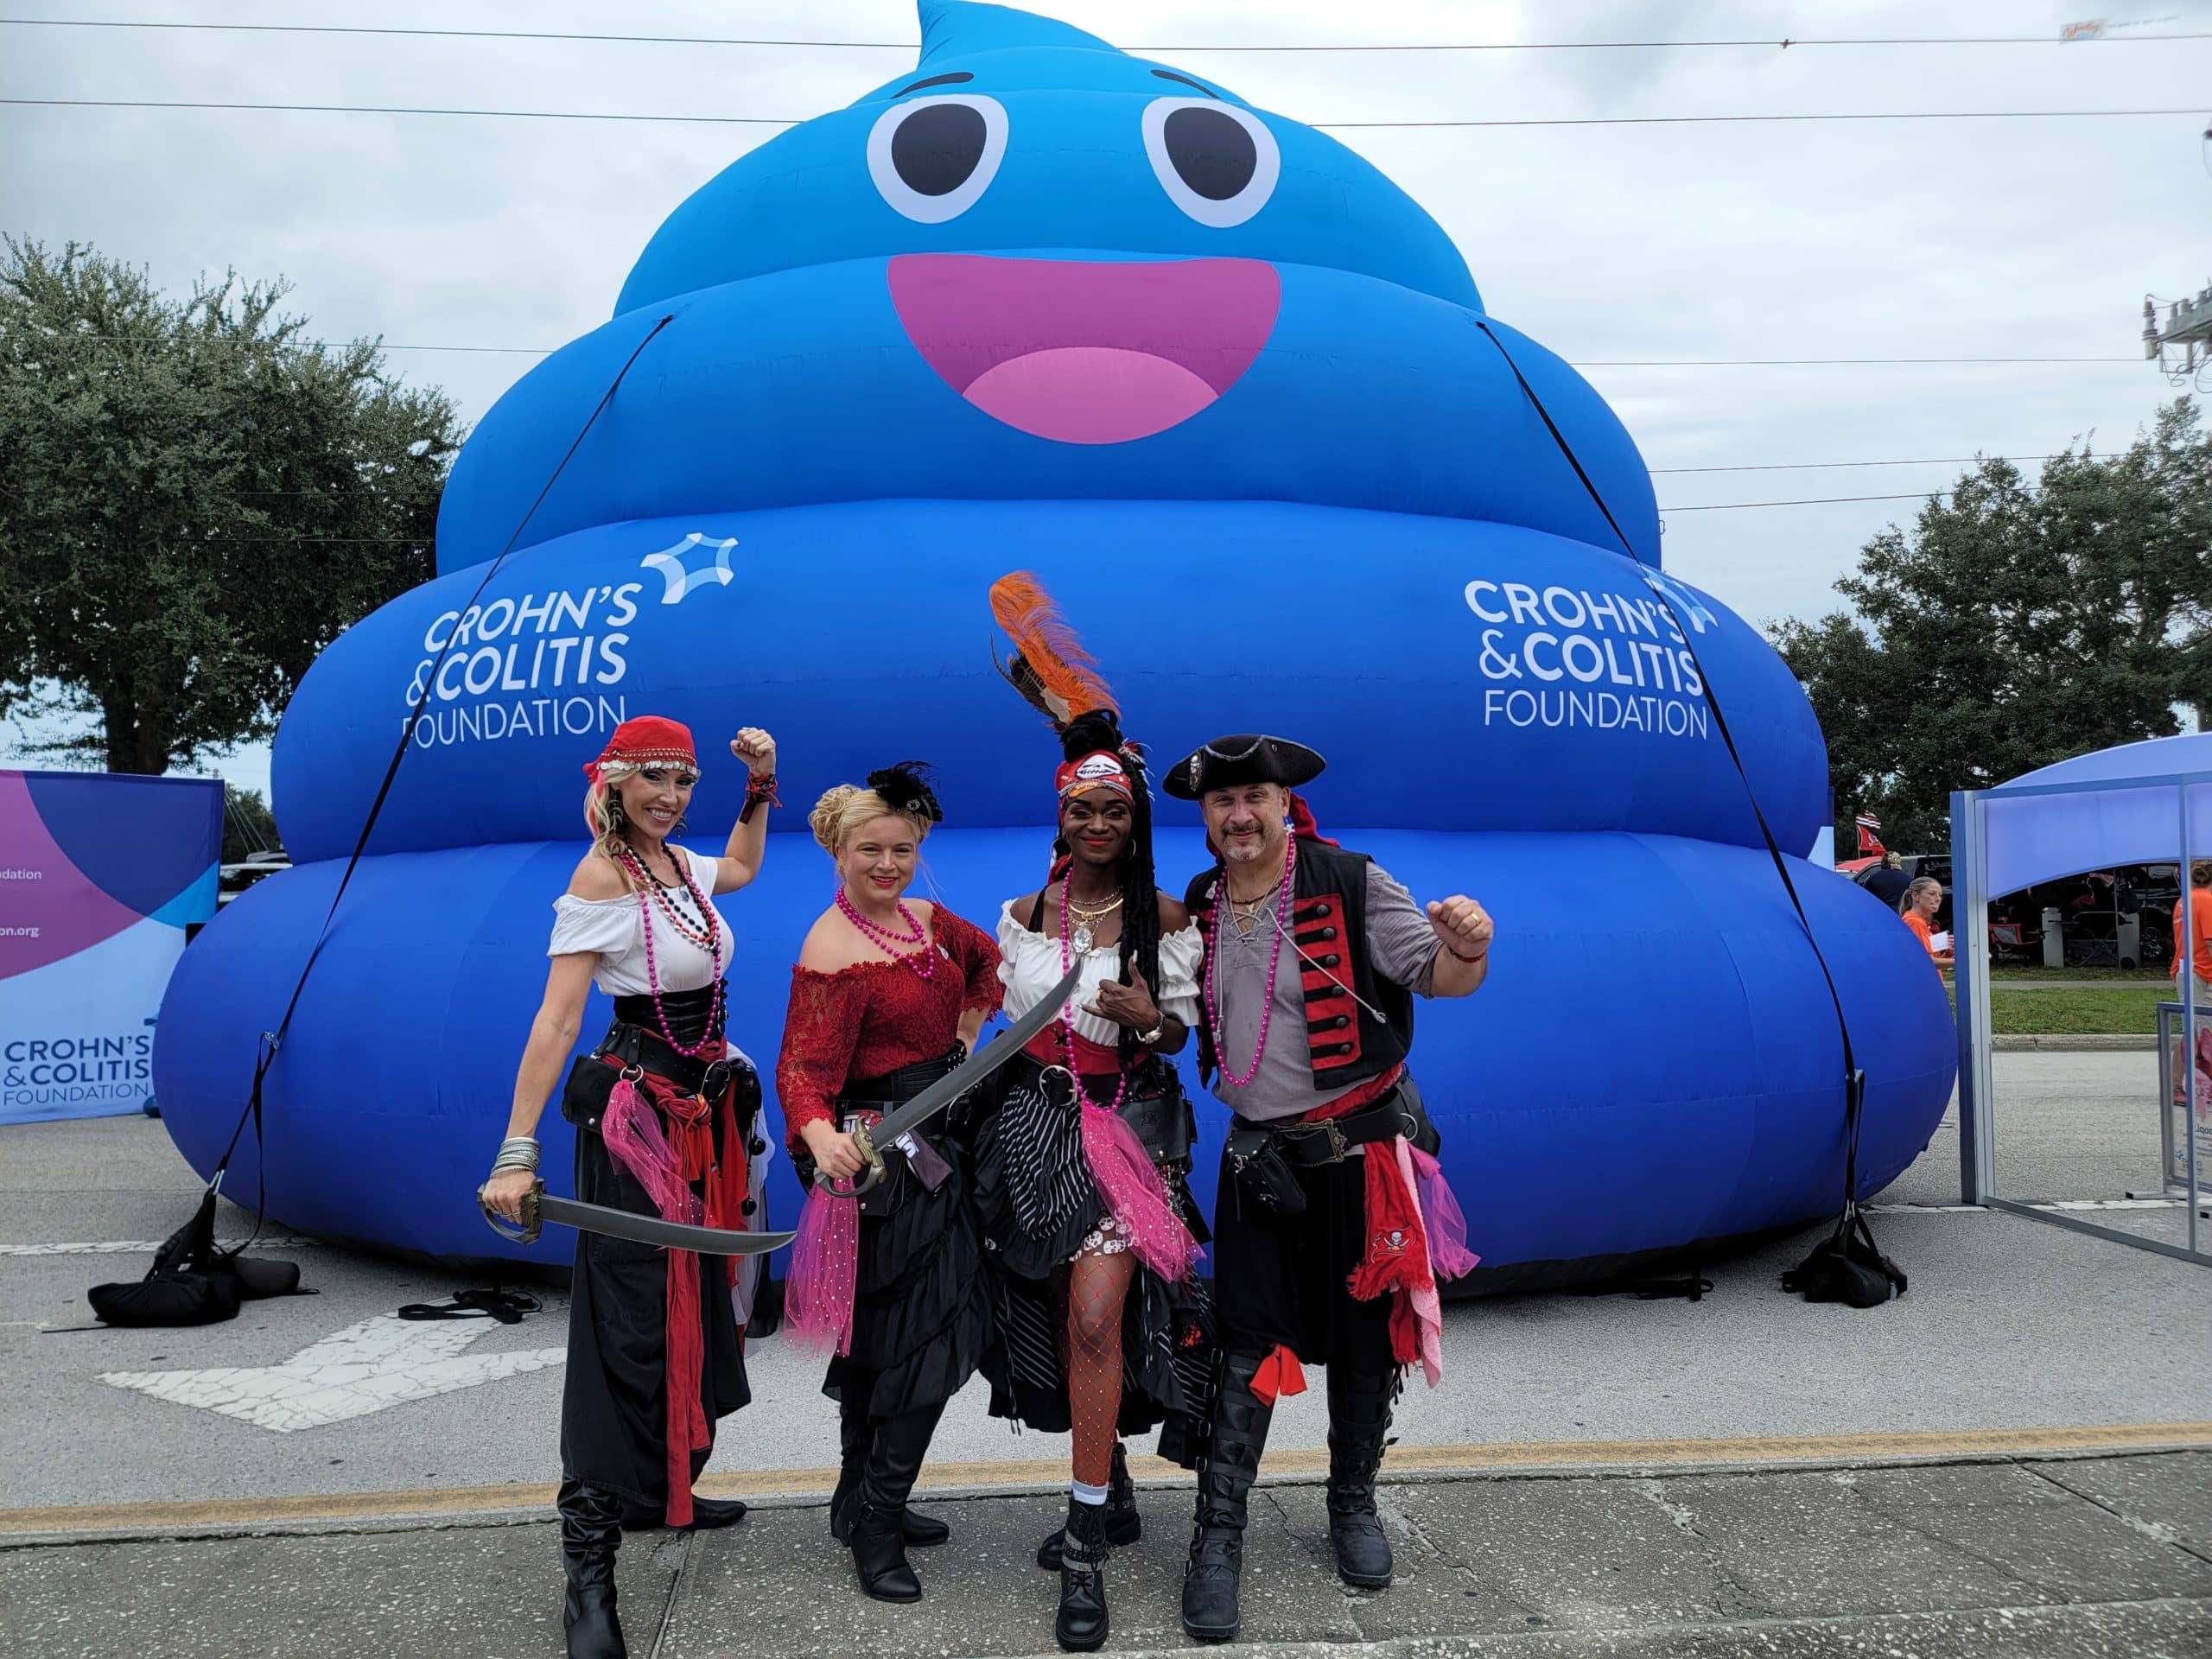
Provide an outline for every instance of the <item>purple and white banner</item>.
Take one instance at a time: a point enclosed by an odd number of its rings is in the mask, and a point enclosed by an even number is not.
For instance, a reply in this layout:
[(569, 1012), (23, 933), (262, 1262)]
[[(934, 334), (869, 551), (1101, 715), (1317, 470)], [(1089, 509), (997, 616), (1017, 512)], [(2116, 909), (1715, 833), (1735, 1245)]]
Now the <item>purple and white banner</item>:
[(223, 821), (223, 786), (219, 782), (98, 773), (0, 771), (0, 1123), (134, 1112), (151, 1098), (154, 1022), (171, 974), (186, 945), (186, 927), (214, 915)]

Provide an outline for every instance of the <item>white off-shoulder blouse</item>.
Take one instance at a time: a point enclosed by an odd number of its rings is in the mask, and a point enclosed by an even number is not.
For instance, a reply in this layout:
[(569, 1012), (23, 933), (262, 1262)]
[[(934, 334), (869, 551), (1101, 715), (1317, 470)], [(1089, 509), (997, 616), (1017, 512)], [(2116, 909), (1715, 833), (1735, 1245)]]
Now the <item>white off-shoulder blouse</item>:
[[(1061, 942), (1057, 933), (1031, 932), (1025, 916), (1016, 916), (1014, 900), (1001, 907), (996, 938), (1001, 957), (999, 976), (1005, 988), (1004, 1012), (1014, 1019), (1036, 1004), (1062, 978)], [(1155, 1002), (1161, 1011), (1195, 1028), (1198, 1020), (1200, 988), (1198, 976), (1203, 958), (1203, 939), (1196, 924), (1162, 937), (1160, 948), (1160, 983), (1153, 988)], [(1077, 989), (1069, 1004), (1077, 1033), (1103, 1046), (1117, 1043), (1122, 1027), (1087, 1011), (1102, 982), (1118, 979), (1121, 969), (1119, 941), (1086, 952)]]
[[(638, 894), (630, 893), (602, 900), (588, 900), (564, 893), (553, 902), (556, 913), (547, 955), (595, 953), (594, 984), (608, 995), (641, 995), (650, 992), (644, 928)], [(678, 933), (648, 895), (645, 908), (652, 918), (653, 960), (663, 993), (701, 989), (712, 982), (715, 969), (709, 951)], [(689, 862), (694, 883), (711, 904), (717, 873), (717, 860), (687, 849), (677, 848)], [(731, 954), (727, 921), (721, 925), (722, 965), (726, 972)], [(676, 903), (688, 908), (688, 896), (678, 895)]]

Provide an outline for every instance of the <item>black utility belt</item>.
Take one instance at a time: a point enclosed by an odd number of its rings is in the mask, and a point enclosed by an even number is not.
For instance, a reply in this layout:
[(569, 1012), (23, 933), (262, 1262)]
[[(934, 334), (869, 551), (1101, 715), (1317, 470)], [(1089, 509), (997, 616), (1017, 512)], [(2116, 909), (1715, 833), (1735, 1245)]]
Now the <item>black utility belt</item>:
[[(1122, 1090), (1118, 1116), (1129, 1127), (1155, 1165), (1182, 1170), (1189, 1168), (1196, 1128), (1192, 1109), (1173, 1066), (1155, 1056), (1144, 1059), (1128, 1076), (1128, 1087)], [(1023, 1055), (1019, 1062), (1033, 1067), (1039, 1089), (1046, 1090), (1048, 1076), (1057, 1071), (1074, 1079), (1077, 1075), (1063, 1066), (1042, 1065), (1031, 1055)], [(1077, 1082), (1092, 1104), (1108, 1108), (1113, 1097), (1110, 1084)]]
[(1303, 1214), (1308, 1200), (1296, 1170), (1345, 1162), (1354, 1148), (1402, 1135), (1416, 1141), (1433, 1137), (1417, 1092), (1408, 1077), (1381, 1102), (1339, 1118), (1315, 1122), (1290, 1120), (1276, 1124), (1239, 1122), (1228, 1131), (1224, 1158), (1241, 1192), (1262, 1210), (1279, 1217)]
[(594, 1049), (575, 1063), (562, 1091), (561, 1111), (570, 1123), (596, 1131), (614, 1084), (626, 1072), (651, 1073), (712, 1102), (730, 1093), (736, 1122), (752, 1141), (752, 1125), (762, 1100), (757, 1071), (740, 1055), (707, 1062), (684, 1054), (654, 1033), (618, 1019)]

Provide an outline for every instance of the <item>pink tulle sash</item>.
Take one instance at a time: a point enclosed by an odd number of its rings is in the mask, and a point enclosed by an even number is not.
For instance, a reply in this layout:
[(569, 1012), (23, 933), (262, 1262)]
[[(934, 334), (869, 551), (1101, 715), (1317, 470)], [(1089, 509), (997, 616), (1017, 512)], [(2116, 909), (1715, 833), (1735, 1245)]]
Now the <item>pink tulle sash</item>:
[(1415, 1191), (1427, 1244), (1432, 1272), (1438, 1282), (1464, 1276), (1478, 1265), (1480, 1258), (1468, 1249), (1465, 1217), (1436, 1160), (1419, 1148), (1408, 1146)]
[(798, 1230), (785, 1294), (785, 1324), (790, 1338), (803, 1348), (845, 1355), (850, 1351), (857, 1268), (859, 1208), (857, 1198), (836, 1197), (818, 1186), (810, 1189)]
[(1173, 1283), (1188, 1276), (1197, 1244), (1174, 1210), (1161, 1178), (1135, 1134), (1118, 1115), (1084, 1098), (1080, 1135), (1086, 1163), (1110, 1213), (1142, 1263)]
[(658, 1114), (626, 1077), (615, 1083), (600, 1127), (609, 1154), (640, 1183), (664, 1219), (696, 1226), (702, 1220), (701, 1203), (684, 1178), (678, 1156), (662, 1129)]

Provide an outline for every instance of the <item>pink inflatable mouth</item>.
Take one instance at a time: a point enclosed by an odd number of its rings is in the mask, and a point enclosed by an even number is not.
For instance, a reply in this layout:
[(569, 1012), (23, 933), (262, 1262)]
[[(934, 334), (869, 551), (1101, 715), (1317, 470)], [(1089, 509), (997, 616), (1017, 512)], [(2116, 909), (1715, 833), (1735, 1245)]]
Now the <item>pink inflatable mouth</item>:
[(1241, 258), (1106, 263), (925, 254), (894, 256), (888, 264), (889, 291), (906, 335), (930, 365), (965, 399), (1001, 422), (1034, 435), (1071, 443), (1106, 444), (1145, 437), (1179, 424), (1215, 401), (1246, 372), (1272, 331), (1280, 307), (1280, 278), (1271, 264)]

